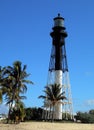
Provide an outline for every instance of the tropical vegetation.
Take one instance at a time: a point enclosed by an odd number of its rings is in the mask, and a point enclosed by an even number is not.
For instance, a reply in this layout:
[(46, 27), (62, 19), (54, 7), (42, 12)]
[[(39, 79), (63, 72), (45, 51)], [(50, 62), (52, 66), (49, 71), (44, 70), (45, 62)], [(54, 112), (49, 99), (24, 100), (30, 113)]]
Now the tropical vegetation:
[[(50, 117), (53, 121), (54, 119), (55, 112), (54, 114), (55, 110), (55, 106), (60, 102), (66, 99), (65, 94), (64, 96), (65, 92), (61, 92), (61, 88), (62, 89), (60, 85), (61, 84), (54, 84), (46, 86), (44, 91), (45, 95), (41, 95), (38, 97), (44, 99), (45, 104), (44, 102), (44, 104), (46, 108), (49, 107), (50, 109)], [(47, 120), (47, 117), (46, 118)]]
[[(63, 103), (65, 99), (66, 101), (65, 92), (62, 92), (61, 89), (62, 89), (60, 85), (58, 84), (52, 84), (45, 87), (44, 92), (45, 95), (40, 95), (39, 98), (42, 98), (44, 101), (44, 108), (25, 108), (25, 106), (23, 100), (26, 99), (25, 93), (26, 93), (28, 88), (27, 85), (28, 84), (32, 84), (34, 83), (30, 80), (28, 80), (28, 77), (31, 75), (26, 72), (27, 66), (25, 65), (22, 66), (22, 63), (19, 61), (15, 61), (12, 66), (6, 66), (4, 67), (0, 66), (0, 102), (1, 104), (4, 100), (6, 103), (6, 104), (9, 108), (8, 117), (7, 121), (8, 123), (11, 119), (14, 122), (18, 122), (26, 120), (26, 121), (33, 120), (39, 120), (44, 119), (43, 114), (45, 117), (45, 119), (49, 119), (54, 120), (54, 114), (56, 105), (61, 102)], [(90, 110), (89, 112), (77, 112), (76, 116), (75, 114), (75, 119), (78, 120), (83, 123), (94, 123), (94, 110)], [(65, 118), (65, 114), (67, 113), (62, 113), (63, 121)], [(48, 118), (47, 111), (50, 115), (49, 118)], [(70, 120), (70, 116), (69, 114), (69, 118)], [(44, 109), (45, 108), (47, 109)]]
[(83, 123), (94, 123), (94, 110), (90, 110), (89, 112), (79, 112), (81, 111), (77, 112), (77, 113), (75, 117), (77, 121), (78, 120), (81, 121)]
[[(5, 100), (7, 105), (9, 106), (8, 118), (8, 122), (11, 117), (11, 112), (12, 114), (15, 108), (15, 111), (19, 111), (21, 116), (22, 113), (22, 116), (24, 112), (21, 112), (25, 110), (23, 108), (24, 106), (24, 105), (22, 101), (22, 100), (26, 98), (26, 96), (24, 96), (24, 92), (25, 94), (27, 90), (27, 84), (33, 84), (33, 82), (29, 80), (27, 80), (27, 78), (30, 74), (29, 75), (26, 71), (27, 66), (25, 64), (22, 68), (22, 63), (19, 61), (15, 61), (13, 64), (13, 66), (0, 67), (0, 99), (1, 103), (3, 99), (3, 96)], [(19, 115), (14, 116), (16, 117)]]

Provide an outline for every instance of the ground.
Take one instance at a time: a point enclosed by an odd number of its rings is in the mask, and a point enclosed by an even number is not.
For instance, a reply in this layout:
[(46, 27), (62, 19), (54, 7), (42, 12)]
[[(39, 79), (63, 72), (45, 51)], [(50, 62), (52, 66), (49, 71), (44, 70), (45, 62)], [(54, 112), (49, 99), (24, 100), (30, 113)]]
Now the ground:
[(26, 123), (14, 124), (0, 124), (0, 130), (94, 130), (94, 124), (88, 124), (74, 123), (57, 123), (43, 122), (24, 122)]

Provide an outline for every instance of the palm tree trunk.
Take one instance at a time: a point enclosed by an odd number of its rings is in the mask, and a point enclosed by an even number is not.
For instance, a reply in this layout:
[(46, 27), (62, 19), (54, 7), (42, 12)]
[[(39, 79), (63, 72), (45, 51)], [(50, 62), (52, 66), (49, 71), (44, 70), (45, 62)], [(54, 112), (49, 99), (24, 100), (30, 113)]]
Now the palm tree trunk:
[(46, 106), (46, 110), (45, 113), (46, 111), (45, 116), (45, 121), (47, 121), (47, 108)]
[(11, 112), (13, 104), (13, 100), (10, 105), (9, 103), (9, 109), (8, 114), (7, 123), (9, 123), (10, 117)]
[(54, 120), (54, 113), (55, 115), (54, 110), (55, 105), (53, 105), (52, 116), (52, 118), (51, 122), (55, 121)]
[(7, 123), (9, 123), (10, 115), (11, 109), (11, 105), (9, 103), (9, 109), (8, 114)]
[(50, 106), (49, 117), (50, 120), (51, 118), (51, 113), (52, 115), (51, 110), (51, 104)]

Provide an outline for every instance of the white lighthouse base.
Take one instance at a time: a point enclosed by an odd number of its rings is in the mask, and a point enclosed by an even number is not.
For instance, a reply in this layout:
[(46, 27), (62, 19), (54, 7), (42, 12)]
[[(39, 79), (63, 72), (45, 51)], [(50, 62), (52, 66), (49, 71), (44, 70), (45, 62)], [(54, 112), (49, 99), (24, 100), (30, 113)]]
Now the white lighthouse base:
[[(58, 120), (62, 120), (62, 101), (60, 100), (55, 106), (54, 119)], [(63, 74), (62, 70), (56, 70), (55, 73), (55, 84), (61, 85), (60, 86), (61, 89), (62, 87), (62, 78)], [(62, 88), (60, 92), (61, 94), (62, 92)]]
[(55, 109), (54, 119), (58, 120), (62, 120), (62, 104), (59, 102), (60, 103), (56, 104)]

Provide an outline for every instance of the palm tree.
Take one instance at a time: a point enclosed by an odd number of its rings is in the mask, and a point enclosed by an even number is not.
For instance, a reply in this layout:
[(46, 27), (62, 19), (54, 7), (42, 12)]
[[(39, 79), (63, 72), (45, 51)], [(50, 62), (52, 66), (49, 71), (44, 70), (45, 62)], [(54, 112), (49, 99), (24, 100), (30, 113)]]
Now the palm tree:
[(18, 117), (18, 120), (24, 121), (24, 118), (26, 114), (25, 113), (25, 106), (23, 102), (21, 101), (17, 101), (19, 102), (16, 102), (15, 106), (13, 107), (15, 108), (13, 108), (16, 113), (15, 114), (16, 117)]
[(4, 73), (5, 67), (1, 67), (0, 65), (0, 103), (2, 103), (3, 95), (5, 92), (5, 88), (2, 88), (2, 87), (4, 84), (5, 81), (6, 83), (5, 78), (5, 74)]
[(16, 104), (21, 101), (21, 100), (25, 98), (25, 96), (21, 96), (27, 91), (27, 85), (25, 84), (31, 83), (29, 84), (33, 84), (33, 82), (29, 80), (27, 80), (27, 77), (31, 74), (27, 74), (26, 70), (27, 66), (25, 64), (22, 68), (22, 63), (19, 61), (17, 61), (13, 63), (13, 67), (9, 66), (5, 67), (3, 71), (4, 77), (2, 78), (1, 87), (2, 85), (1, 89), (3, 93), (4, 96), (5, 94), (5, 101), (6, 99), (8, 106), (9, 104), (9, 109), (8, 118), (10, 114), (10, 113), (13, 108), (13, 103), (14, 105)]
[(2, 69), (0, 66), (0, 99), (2, 103), (3, 95), (5, 96), (5, 100), (7, 101), (7, 104), (9, 104), (9, 115), (10, 113), (11, 107), (10, 103), (12, 102), (12, 87), (10, 78), (9, 74), (9, 70), (8, 72), (7, 67), (3, 67)]
[(46, 86), (44, 91), (45, 95), (44, 97), (44, 95), (40, 95), (39, 98), (41, 98), (45, 100), (46, 102), (50, 102), (49, 103), (50, 108), (52, 106), (53, 109), (52, 120), (55, 120), (53, 119), (54, 117), (54, 109), (56, 104), (62, 100), (62, 102), (65, 98), (66, 100), (66, 97), (64, 95), (65, 92), (62, 92), (61, 94), (61, 89), (62, 89), (59, 84), (51, 84), (53, 85)]
[(2, 67), (0, 65), (0, 103), (2, 103), (2, 92), (1, 88), (2, 76)]

